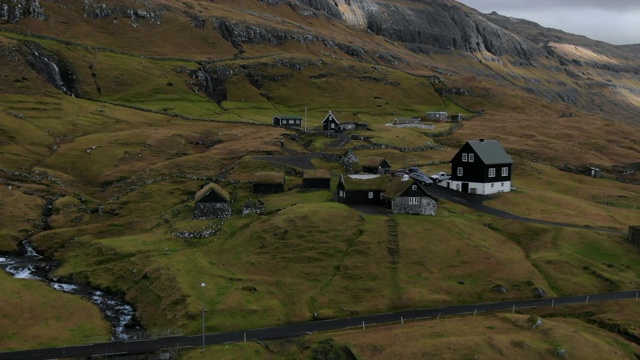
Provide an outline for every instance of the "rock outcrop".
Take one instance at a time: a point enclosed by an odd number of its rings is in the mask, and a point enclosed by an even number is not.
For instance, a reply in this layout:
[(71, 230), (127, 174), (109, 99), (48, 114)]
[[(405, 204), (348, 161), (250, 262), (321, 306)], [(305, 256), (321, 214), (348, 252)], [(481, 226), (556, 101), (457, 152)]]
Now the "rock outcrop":
[(15, 23), (23, 19), (30, 18), (30, 17), (39, 20), (45, 20), (46, 16), (45, 12), (38, 0), (0, 0), (0, 20), (7, 20), (12, 23)]

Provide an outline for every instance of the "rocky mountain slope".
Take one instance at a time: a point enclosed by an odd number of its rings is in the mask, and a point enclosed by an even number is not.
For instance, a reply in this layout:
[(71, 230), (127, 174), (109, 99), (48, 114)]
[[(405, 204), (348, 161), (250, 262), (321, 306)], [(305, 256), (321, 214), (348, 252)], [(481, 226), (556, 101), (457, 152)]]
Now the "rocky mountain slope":
[[(1, 2), (0, 15), (5, 30), (51, 37), (63, 42), (156, 56), (182, 58), (197, 60), (246, 59), (272, 54), (291, 54), (314, 57), (335, 57), (388, 66), (420, 73), (438, 73), (456, 63), (455, 70), (458, 74), (488, 78), (519, 89), (551, 102), (560, 102), (587, 112), (613, 113), (622, 118), (637, 114), (639, 102), (640, 66), (631, 47), (614, 46), (542, 27), (527, 21), (508, 18), (495, 14), (481, 14), (453, 0), (423, 1), (388, 1), (366, 0), (347, 1), (309, 0), (218, 1), (214, 2), (192, 1), (173, 2), (167, 1), (76, 1), (61, 3), (56, 1), (23, 0)], [(58, 89), (73, 93), (60, 83), (55, 74), (43, 75)], [(37, 65), (31, 59), (26, 61), (41, 74), (51, 65)], [(36, 50), (26, 50), (32, 57)], [(608, 101), (601, 100), (604, 93)]]

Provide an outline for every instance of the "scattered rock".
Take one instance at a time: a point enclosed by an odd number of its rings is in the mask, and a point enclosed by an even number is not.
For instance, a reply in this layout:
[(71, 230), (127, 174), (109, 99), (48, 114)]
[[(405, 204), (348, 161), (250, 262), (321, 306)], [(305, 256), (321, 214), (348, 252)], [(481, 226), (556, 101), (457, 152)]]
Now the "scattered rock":
[(493, 291), (499, 293), (503, 294), (507, 292), (507, 287), (501, 284), (495, 284), (492, 288)]

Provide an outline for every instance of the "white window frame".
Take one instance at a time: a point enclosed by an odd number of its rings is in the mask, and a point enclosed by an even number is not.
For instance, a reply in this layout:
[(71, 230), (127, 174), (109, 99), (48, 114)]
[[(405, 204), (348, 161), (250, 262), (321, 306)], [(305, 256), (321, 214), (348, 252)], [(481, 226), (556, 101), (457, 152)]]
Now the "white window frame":
[(469, 154), (465, 153), (462, 153), (462, 162), (467, 162), (467, 155)]
[(494, 168), (489, 168), (488, 171), (488, 177), (495, 177), (496, 173), (496, 169)]
[(457, 170), (457, 176), (463, 176), (463, 167), (458, 167)]
[(340, 194), (339, 192), (340, 197), (345, 197), (345, 192), (342, 190), (340, 190)]
[(419, 205), (420, 203), (420, 198), (418, 197), (409, 197), (409, 204), (412, 205)]
[(468, 161), (470, 162), (474, 162), (474, 153), (469, 153), (468, 157)]
[(502, 171), (501, 169), (502, 176), (508, 176), (509, 174), (509, 168), (507, 167), (502, 167)]
[(374, 195), (373, 197), (374, 193), (373, 192), (369, 192), (368, 194), (368, 198), (371, 199), (373, 199)]
[(412, 185), (412, 190), (417, 190), (417, 185)]

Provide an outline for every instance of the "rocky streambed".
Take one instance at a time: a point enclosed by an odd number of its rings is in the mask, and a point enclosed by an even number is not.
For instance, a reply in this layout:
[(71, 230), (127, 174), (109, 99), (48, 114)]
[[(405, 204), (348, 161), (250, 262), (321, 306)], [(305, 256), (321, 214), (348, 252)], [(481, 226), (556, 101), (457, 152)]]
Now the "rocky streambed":
[(143, 330), (135, 318), (135, 309), (120, 296), (108, 293), (91, 287), (85, 284), (75, 284), (50, 276), (52, 272), (60, 266), (58, 262), (38, 254), (27, 239), (20, 242), (20, 251), (16, 254), (0, 254), (0, 268), (18, 279), (41, 281), (48, 283), (53, 289), (80, 296), (98, 306), (106, 320), (112, 324), (112, 340), (124, 340), (142, 337)]

